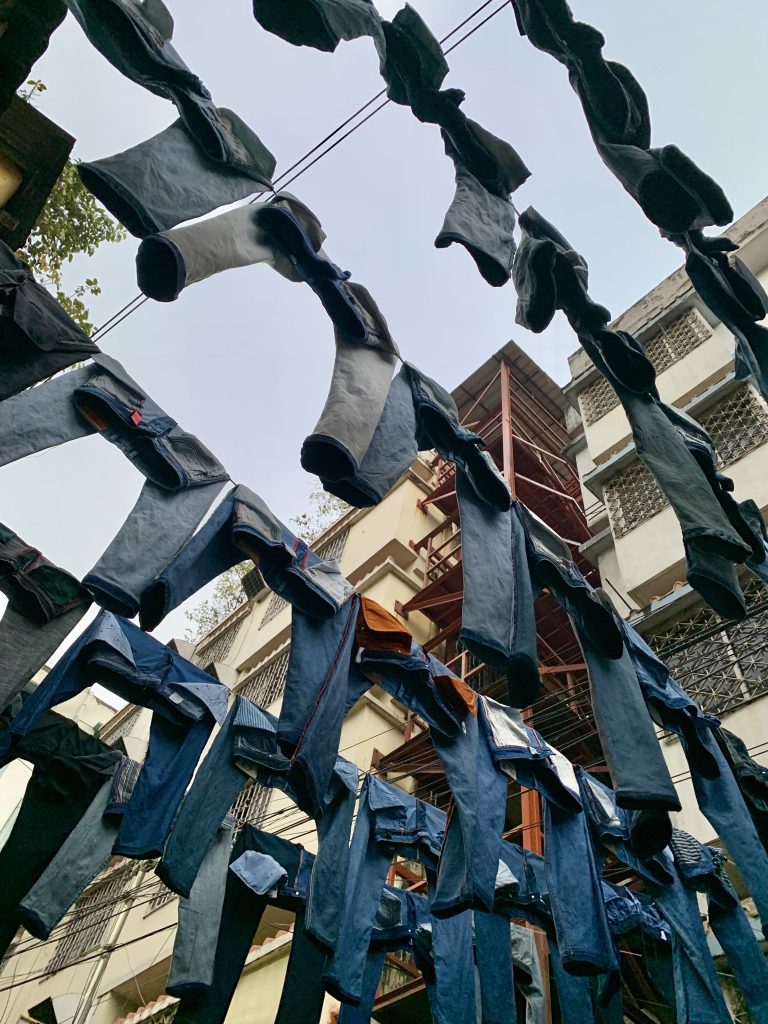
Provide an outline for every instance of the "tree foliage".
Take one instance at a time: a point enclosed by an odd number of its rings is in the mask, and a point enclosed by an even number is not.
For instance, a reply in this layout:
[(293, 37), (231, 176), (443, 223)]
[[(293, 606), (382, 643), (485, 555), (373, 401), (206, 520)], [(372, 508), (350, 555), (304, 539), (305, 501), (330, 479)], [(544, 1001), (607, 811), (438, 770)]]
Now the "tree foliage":
[[(33, 228), (25, 245), (18, 254), (30, 267), (38, 280), (51, 289), (62, 306), (87, 334), (93, 330), (88, 309), (83, 298), (101, 294), (101, 288), (96, 278), (88, 278), (69, 292), (64, 290), (63, 275), (64, 267), (78, 255), (93, 256), (102, 243), (123, 241), (127, 236), (126, 230), (108, 215), (82, 183), (77, 173), (75, 161), (68, 160)], [(29, 102), (46, 90), (45, 84), (37, 80), (29, 80), (26, 91), (19, 94)]]
[[(186, 630), (186, 639), (192, 642), (198, 641), (240, 606), (246, 599), (241, 582), (244, 575), (254, 566), (248, 559), (219, 575), (210, 598), (204, 600), (184, 614), (189, 624)], [(318, 485), (309, 495), (310, 509), (289, 520), (299, 535), (310, 544), (324, 532), (351, 507), (340, 499), (325, 492)]]

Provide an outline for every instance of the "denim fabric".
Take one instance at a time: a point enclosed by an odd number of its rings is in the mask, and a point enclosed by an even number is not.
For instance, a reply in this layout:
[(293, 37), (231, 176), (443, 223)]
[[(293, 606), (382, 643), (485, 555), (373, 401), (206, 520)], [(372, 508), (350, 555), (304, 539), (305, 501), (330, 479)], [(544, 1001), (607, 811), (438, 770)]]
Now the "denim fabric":
[(462, 620), (460, 638), (469, 650), (484, 662), (506, 669), (510, 705), (524, 707), (536, 700), (540, 686), (532, 585), (526, 555), (525, 534), (520, 520), (511, 508), (502, 511), (479, 500), (463, 470), (456, 468), (456, 490), (460, 516), (463, 584)]
[(37, 625), (19, 612), (9, 602), (0, 621), (0, 664), (4, 667), (0, 680), (0, 712), (8, 708), (39, 670), (43, 668), (72, 631), (85, 615), (88, 609), (86, 604), (79, 605), (43, 625)]
[(762, 843), (768, 850), (768, 769), (754, 760), (749, 754), (748, 748), (740, 738), (720, 726), (713, 732), (723, 754), (730, 766)]
[(659, 659), (640, 634), (621, 619), (619, 624), (647, 705), (654, 721), (665, 729), (676, 734), (679, 738), (690, 764), (696, 763), (697, 772), (710, 778), (716, 778), (718, 774), (718, 763), (703, 740), (708, 728), (718, 724), (717, 719), (704, 713), (672, 677), (663, 662)]
[(19, 904), (18, 913), (22, 925), (38, 939), (47, 939), (72, 905), (109, 861), (118, 835), (119, 821), (104, 817), (112, 795), (113, 778), (108, 776), (75, 827), (63, 843), (46, 869)]
[(488, 455), (480, 450), (484, 443), (479, 435), (461, 426), (458, 420), (458, 411), (452, 396), (433, 380), (427, 377), (411, 365), (404, 364), (411, 386), (417, 421), (417, 442), (420, 450), (436, 448), (442, 457), (452, 462), (461, 469), (480, 500), (501, 510), (508, 509), (511, 499), (508, 486)]
[[(185, 64), (171, 44), (174, 26), (172, 16), (161, 0), (138, 4), (128, 0), (64, 0), (92, 44), (123, 74), (155, 94), (172, 101), (193, 138), (208, 157), (268, 185), (275, 166), (274, 158), (261, 141), (232, 111), (216, 107), (203, 83)], [(183, 173), (183, 168), (177, 168), (176, 173)]]
[(760, 323), (768, 312), (768, 297), (757, 279), (738, 258), (727, 255), (738, 248), (737, 244), (724, 237), (708, 238), (699, 231), (672, 238), (686, 253), (686, 271), (696, 290), (707, 306), (734, 335), (737, 353), (736, 363), (737, 377), (752, 375), (764, 398), (768, 395), (768, 329)]
[(530, 571), (535, 591), (543, 585), (570, 615), (581, 637), (585, 637), (611, 660), (621, 658), (623, 651), (622, 638), (613, 612), (604, 606), (573, 560), (569, 547), (546, 523), (517, 500), (512, 506), (523, 527)]
[[(344, 903), (339, 909), (338, 939), (325, 976), (326, 990), (344, 1001), (358, 1003), (361, 999), (366, 957), (381, 895), (392, 858), (395, 853), (423, 863), (432, 873), (436, 870), (445, 828), (445, 814), (368, 774), (363, 784), (350, 849)], [(437, 934), (433, 929), (433, 940), (437, 941)]]
[(548, 892), (559, 947), (565, 971), (574, 975), (617, 974), (618, 965), (603, 900), (600, 879), (586, 813), (564, 811), (546, 799), (544, 805), (544, 859)]
[(334, 325), (336, 354), (329, 392), (318, 422), (302, 445), (301, 460), (304, 469), (332, 482), (352, 479), (358, 474), (384, 410), (391, 384), (393, 371), (399, 354), (382, 315), (369, 293), (361, 285), (347, 285), (347, 291), (358, 298), (357, 307), (365, 311), (372, 328), (367, 334), (367, 343), (363, 344)]
[(513, 778), (523, 787), (536, 789), (545, 797), (565, 810), (578, 811), (582, 805), (575, 776), (569, 762), (553, 748), (533, 729), (525, 725), (521, 713), (487, 697), (478, 696), (478, 715), (481, 725), (481, 731), (494, 762), (508, 775)]
[(99, 353), (99, 347), (89, 339), (47, 290), (35, 281), (27, 265), (17, 258), (8, 246), (0, 241), (0, 378), (0, 400), (8, 398), (78, 362)]
[[(177, 120), (157, 135), (123, 152), (98, 160), (77, 164), (77, 171), (84, 185), (131, 234), (141, 238), (176, 227), (180, 223), (200, 217), (218, 208), (271, 189), (267, 174), (261, 183), (247, 175), (209, 159), (201, 150), (181, 121)], [(163, 188), (156, 187), (160, 180)]]
[(510, 923), (503, 917), (489, 913), (474, 913), (474, 927), (481, 1014), (481, 1024), (516, 1024), (516, 1019), (510, 934)]
[(547, 1003), (539, 955), (537, 951), (534, 932), (530, 929), (510, 922), (509, 928), (515, 988), (524, 996), (526, 1004), (525, 1024), (546, 1024), (546, 1009)]
[(579, 97), (596, 147), (603, 160), (653, 223), (666, 231), (686, 231), (692, 228), (729, 223), (732, 211), (724, 194), (717, 184), (674, 146), (650, 149), (651, 131), (646, 97), (638, 82), (624, 66), (602, 57), (603, 36), (589, 25), (576, 21), (564, 0), (513, 0), (520, 33), (528, 36), (534, 46), (552, 55), (568, 69), (570, 82)]
[(90, 605), (90, 597), (74, 576), (52, 563), (37, 549), (24, 542), (13, 530), (0, 523), (0, 591), (8, 597), (10, 605), (36, 625), (42, 626), (76, 608)]
[[(648, 711), (634, 665), (628, 651), (624, 649), (620, 659), (609, 659), (591, 644), (587, 636), (582, 637), (577, 633), (587, 667), (592, 708), (601, 745), (610, 774), (617, 804), (624, 809), (649, 809), (659, 811), (679, 811), (681, 806)], [(602, 591), (597, 591), (607, 608), (611, 607)]]
[(231, 823), (225, 820), (219, 828), (213, 844), (208, 848), (189, 896), (181, 898), (178, 905), (178, 921), (166, 991), (172, 995), (181, 995), (185, 990), (208, 987), (212, 984), (219, 927), (226, 889), (227, 873), (232, 845), (233, 832)]
[(54, 713), (48, 712), (39, 717), (26, 735), (19, 736), (6, 732), (3, 736), (2, 766), (17, 758), (32, 762), (33, 768), (18, 815), (0, 854), (0, 876), (4, 880), (0, 890), (0, 952), (5, 952), (19, 926), (18, 904), (41, 877), (114, 771), (121, 755), (93, 737), (88, 736), (76, 724)]
[(351, 585), (341, 574), (336, 559), (323, 560), (278, 520), (260, 497), (242, 484), (230, 491), (211, 516), (141, 596), (140, 621), (143, 629), (153, 630), (166, 615), (202, 587), (227, 569), (250, 557), (271, 589), (310, 616), (327, 617), (336, 613), (352, 590)]
[[(133, 857), (159, 856), (177, 810), (213, 726), (222, 709), (220, 697), (227, 692), (220, 683), (125, 620), (103, 611), (66, 653), (31, 696), (0, 741), (0, 750), (7, 749), (13, 737), (27, 734), (42, 713), (76, 695), (96, 680), (124, 699), (153, 710), (147, 756), (130, 803), (121, 822), (115, 853)], [(184, 688), (190, 684), (202, 684), (195, 693)]]
[(147, 480), (134, 509), (100, 561), (83, 581), (109, 609), (132, 616), (138, 611), (138, 596), (157, 574), (157, 562), (165, 565), (191, 535), (228, 477), (220, 463), (196, 437), (184, 431), (157, 406), (114, 359), (99, 355), (92, 363), (7, 400), (0, 408), (0, 465), (7, 465), (24, 457), (98, 431), (126, 455)]
[[(416, 438), (416, 418), (411, 389), (406, 369), (402, 367), (391, 380), (384, 405), (367, 449), (355, 473), (346, 479), (332, 480), (320, 476), (324, 489), (352, 505), (361, 508), (377, 505), (389, 492), (418, 457)], [(311, 457), (311, 449), (306, 456), (302, 448), (302, 466), (307, 467), (306, 459)]]
[(364, 36), (371, 36), (379, 48), (384, 48), (380, 17), (371, 0), (295, 0), (288, 6), (281, 0), (253, 0), (253, 12), (256, 19), (263, 28), (295, 45), (311, 46), (322, 51), (333, 52), (341, 40), (350, 40)]
[(432, 913), (437, 916), (449, 916), (470, 908), (492, 911), (502, 835), (504, 829), (508, 780), (494, 760), (484, 727), (478, 716), (469, 714), (465, 719), (462, 730), (450, 738), (436, 731), (431, 731), (431, 738), (443, 766), (453, 801), (448, 817), (435, 890), (431, 902)]
[(589, 819), (594, 839), (599, 846), (614, 853), (619, 860), (631, 867), (647, 880), (661, 884), (672, 884), (672, 878), (666, 870), (658, 856), (666, 847), (671, 837), (672, 828), (668, 815), (664, 812), (649, 818), (620, 808), (616, 803), (615, 793), (577, 765), (576, 771), (585, 812)]
[(561, 1016), (569, 1024), (595, 1024), (595, 1019), (589, 978), (574, 976), (565, 969), (558, 942), (549, 940), (550, 963), (555, 984)]
[(473, 957), (472, 934), (472, 912), (466, 911), (446, 919), (433, 919), (432, 946), (436, 983), (432, 1003), (434, 1008), (433, 1015), (437, 1024), (463, 1024), (467, 1021), (474, 1021), (476, 1010), (476, 992)]
[[(303, 848), (247, 825), (238, 838), (232, 851), (229, 872), (224, 863), (225, 889), (223, 901), (219, 895), (221, 883), (217, 882), (216, 891), (194, 887), (183, 922), (199, 923), (203, 930), (197, 939), (208, 951), (207, 962), (213, 966), (210, 984), (202, 988), (199, 977), (185, 976), (179, 968), (173, 990), (181, 998), (176, 1018), (184, 1024), (223, 1024), (264, 910), (270, 903), (297, 914), (285, 981), (275, 1024), (318, 1024), (323, 1003), (322, 972), (325, 954), (304, 932), (304, 910), (307, 882), (313, 859)], [(231, 869), (248, 851), (263, 854), (278, 862), (287, 876), (278, 884), (276, 896), (258, 895)], [(191, 963), (204, 968), (203, 956), (197, 955)], [(182, 938), (180, 921), (176, 946), (190, 937)]]
[(710, 729), (704, 727), (700, 732), (703, 744), (715, 762), (719, 771), (718, 778), (711, 779), (704, 777), (694, 764), (689, 763), (694, 790), (700, 809), (724, 843), (730, 855), (742, 874), (757, 907), (764, 933), (768, 936), (768, 855), (761, 842), (730, 766), (721, 751)]
[(682, 1024), (726, 1024), (730, 1020), (707, 944), (695, 894), (684, 887), (672, 855), (666, 850), (665, 855), (666, 868), (673, 875), (674, 884), (659, 888), (654, 894), (656, 905), (670, 924), (673, 932), (673, 961), (677, 1020)]

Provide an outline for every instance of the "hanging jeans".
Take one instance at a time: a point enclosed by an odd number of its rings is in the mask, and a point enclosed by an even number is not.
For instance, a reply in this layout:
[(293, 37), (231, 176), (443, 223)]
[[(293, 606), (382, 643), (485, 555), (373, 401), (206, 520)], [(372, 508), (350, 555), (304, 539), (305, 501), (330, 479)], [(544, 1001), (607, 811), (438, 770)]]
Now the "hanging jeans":
[(65, 312), (57, 300), (35, 280), (27, 266), (4, 243), (0, 241), (0, 400), (6, 399), (99, 352), (98, 346), (92, 342)]
[(0, 751), (6, 752), (14, 736), (24, 736), (31, 730), (42, 713), (76, 695), (97, 680), (125, 700), (153, 710), (147, 757), (121, 824), (115, 852), (130, 857), (160, 856), (177, 810), (216, 720), (223, 719), (226, 708), (226, 687), (125, 620), (103, 611), (56, 665), (23, 706), (0, 741)]
[(20, 810), (8, 839), (0, 852), (0, 876), (4, 880), (0, 889), (0, 951), (5, 952), (21, 922), (17, 905), (45, 872), (92, 803), (110, 780), (121, 758), (120, 753), (85, 733), (74, 723), (50, 711), (40, 716), (25, 736), (15, 737), (0, 763), (5, 764), (17, 757), (29, 761), (34, 765)]
[[(181, 997), (175, 1020), (182, 1024), (223, 1024), (263, 914), (268, 905), (275, 905), (296, 915), (286, 975), (275, 1024), (319, 1024), (324, 996), (322, 981), (325, 952), (305, 931), (305, 906), (310, 875), (314, 858), (300, 846), (247, 825), (236, 840), (229, 863), (223, 865), (226, 878), (223, 893), (220, 881), (214, 885), (211, 873), (220, 872), (224, 858), (216, 855), (210, 873), (201, 879), (209, 884), (194, 887), (185, 906), (176, 940), (181, 960), (174, 970), (174, 992)], [(282, 878), (277, 884), (277, 896), (268, 893), (273, 888), (259, 885), (249, 875), (249, 851), (282, 868)], [(182, 924), (195, 934), (181, 933)], [(237, 871), (239, 860), (245, 866)], [(222, 848), (217, 844), (214, 850), (218, 853)]]
[(126, 373), (121, 365), (109, 357), (97, 356), (92, 363), (7, 400), (0, 405), (0, 465), (7, 465), (24, 457), (97, 432), (121, 449), (147, 479), (135, 507), (100, 561), (85, 578), (84, 583), (109, 609), (132, 616), (138, 612), (140, 594), (195, 530), (228, 477), (223, 467), (196, 437), (183, 431)]

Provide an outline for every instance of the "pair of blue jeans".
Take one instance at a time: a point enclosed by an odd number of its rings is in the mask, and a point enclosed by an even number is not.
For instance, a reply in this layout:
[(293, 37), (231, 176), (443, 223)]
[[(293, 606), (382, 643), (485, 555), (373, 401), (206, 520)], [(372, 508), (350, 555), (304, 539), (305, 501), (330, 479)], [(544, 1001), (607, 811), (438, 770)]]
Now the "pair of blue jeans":
[(97, 565), (86, 576), (83, 583), (110, 610), (133, 617), (139, 609), (139, 596), (194, 532), (229, 477), (220, 462), (195, 436), (186, 432), (152, 400), (115, 359), (99, 354), (88, 364), (6, 400), (0, 406), (0, 465), (7, 465), (34, 453), (98, 432), (121, 450), (146, 479), (137, 503)]
[(227, 688), (207, 674), (124, 619), (103, 611), (67, 652), (29, 698), (0, 741), (0, 752), (8, 749), (13, 737), (26, 735), (42, 713), (76, 695), (97, 681), (125, 700), (153, 710), (147, 756), (121, 824), (114, 853), (132, 857), (159, 857), (183, 796), (216, 721), (221, 721), (226, 713)]
[(271, 511), (261, 498), (244, 485), (238, 485), (231, 490), (200, 529), (176, 555), (141, 596), (140, 621), (143, 629), (153, 630), (167, 614), (221, 573), (250, 556), (266, 583), (273, 591), (308, 615), (320, 618), (334, 616), (353, 589), (342, 575), (336, 559), (324, 560), (318, 557), (304, 541), (294, 535)]

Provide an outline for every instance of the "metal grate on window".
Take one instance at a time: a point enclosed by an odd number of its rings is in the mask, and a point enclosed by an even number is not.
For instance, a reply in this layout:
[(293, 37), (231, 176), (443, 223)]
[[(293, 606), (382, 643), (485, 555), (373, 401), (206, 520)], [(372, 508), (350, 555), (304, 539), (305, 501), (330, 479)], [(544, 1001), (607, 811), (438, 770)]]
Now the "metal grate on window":
[(329, 560), (334, 558), (338, 560), (341, 558), (347, 542), (349, 534), (349, 528), (339, 532), (314, 551), (320, 559)]
[(692, 351), (700, 344), (712, 335), (712, 330), (702, 316), (694, 309), (690, 309), (642, 343), (646, 353), (658, 374)]
[(668, 666), (672, 674), (704, 711), (720, 715), (768, 691), (768, 600), (761, 582), (751, 576), (740, 581), (750, 610), (747, 618), (739, 623), (724, 623), (715, 612), (705, 606), (698, 606), (648, 636), (647, 641)]
[(241, 580), (241, 585), (247, 599), (253, 598), (266, 589), (266, 584), (258, 568), (255, 567), (245, 573)]
[(216, 662), (224, 662), (233, 646), (244, 620), (241, 618), (211, 640), (196, 649), (192, 657), (192, 661), (199, 666), (206, 666)]
[(155, 893), (148, 901), (145, 916), (176, 899), (176, 894), (158, 879)]
[(637, 458), (604, 484), (604, 496), (614, 537), (620, 538), (662, 510), (667, 503), (654, 478), (643, 462)]
[(232, 806), (229, 813), (235, 820), (236, 828), (241, 828), (245, 825), (258, 826), (264, 819), (271, 795), (271, 789), (254, 780), (249, 780), (244, 787)]
[(698, 421), (710, 435), (716, 447), (721, 464), (727, 466), (745, 455), (768, 440), (768, 414), (755, 393), (748, 384), (730, 392), (726, 398), (700, 416)]
[(260, 629), (278, 615), (283, 608), (287, 607), (288, 602), (278, 594), (273, 594), (267, 606), (259, 627)]
[(92, 887), (75, 902), (64, 933), (58, 942), (53, 956), (47, 965), (46, 973), (52, 973), (68, 966), (99, 944), (113, 915), (128, 882), (138, 868), (138, 863), (131, 863), (102, 882)]
[(613, 387), (606, 379), (601, 377), (582, 392), (580, 398), (583, 416), (587, 426), (591, 425), (619, 405), (619, 399)]
[(260, 707), (266, 709), (283, 695), (288, 666), (289, 652), (286, 651), (261, 669), (238, 691), (240, 695), (252, 701)]
[(142, 713), (144, 709), (140, 707), (135, 707), (126, 712), (125, 716), (111, 730), (108, 726), (101, 731), (100, 738), (109, 745), (113, 746), (120, 740), (135, 734), (135, 731)]

